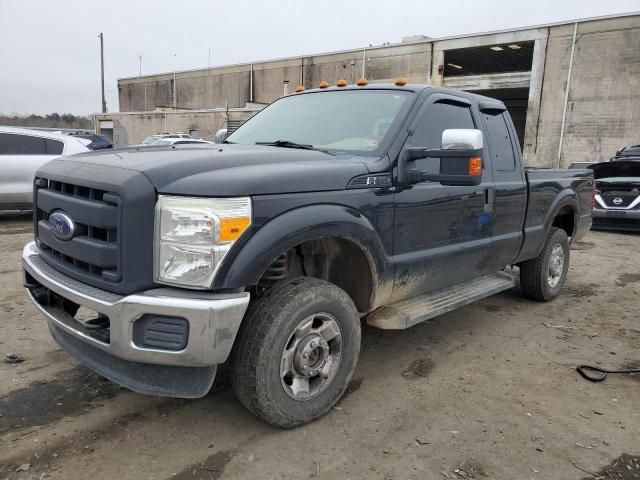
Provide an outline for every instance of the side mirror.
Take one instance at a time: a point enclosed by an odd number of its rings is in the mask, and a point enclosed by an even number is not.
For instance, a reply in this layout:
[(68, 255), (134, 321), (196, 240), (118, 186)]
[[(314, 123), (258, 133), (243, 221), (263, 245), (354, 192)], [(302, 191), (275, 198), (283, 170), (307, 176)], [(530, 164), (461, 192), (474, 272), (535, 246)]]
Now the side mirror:
[(447, 129), (442, 132), (441, 149), (446, 150), (482, 150), (483, 146), (483, 134), (481, 130), (477, 129)]
[[(440, 149), (417, 148), (408, 148), (401, 153), (398, 165), (398, 182), (402, 185), (407, 185), (424, 181), (434, 181), (445, 185), (458, 186), (479, 185), (482, 180), (483, 162), (482, 164), (483, 134), (481, 130), (473, 129), (449, 129), (443, 131)], [(440, 158), (440, 168), (438, 174), (409, 169), (409, 163), (422, 158)]]
[(214, 143), (223, 143), (228, 136), (228, 131), (225, 127), (225, 129), (219, 129), (215, 134), (213, 139)]

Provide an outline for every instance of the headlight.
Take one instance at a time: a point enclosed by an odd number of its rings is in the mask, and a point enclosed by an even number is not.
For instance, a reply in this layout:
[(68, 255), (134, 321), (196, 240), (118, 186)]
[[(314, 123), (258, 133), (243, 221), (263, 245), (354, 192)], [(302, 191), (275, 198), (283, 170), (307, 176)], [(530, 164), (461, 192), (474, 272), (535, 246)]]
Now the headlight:
[(205, 198), (160, 196), (155, 210), (154, 267), (154, 278), (156, 282), (174, 285), (207, 288), (211, 285), (217, 266), (234, 243), (251, 224), (251, 202), (249, 197), (235, 198)]

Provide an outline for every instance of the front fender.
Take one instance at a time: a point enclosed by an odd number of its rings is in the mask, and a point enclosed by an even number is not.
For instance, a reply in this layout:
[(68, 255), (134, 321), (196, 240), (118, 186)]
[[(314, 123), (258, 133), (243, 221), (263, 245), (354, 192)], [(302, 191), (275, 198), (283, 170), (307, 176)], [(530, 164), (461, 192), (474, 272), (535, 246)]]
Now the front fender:
[(370, 261), (374, 285), (378, 284), (380, 279), (388, 275), (391, 269), (388, 257), (385, 253), (379, 234), (368, 219), (357, 210), (343, 205), (324, 204), (298, 208), (279, 215), (259, 228), (244, 242), (231, 249), (220, 265), (212, 286), (215, 289), (236, 289), (256, 285), (263, 274), (278, 256), (290, 249), (302, 243), (323, 238), (334, 237), (352, 240), (360, 246)]

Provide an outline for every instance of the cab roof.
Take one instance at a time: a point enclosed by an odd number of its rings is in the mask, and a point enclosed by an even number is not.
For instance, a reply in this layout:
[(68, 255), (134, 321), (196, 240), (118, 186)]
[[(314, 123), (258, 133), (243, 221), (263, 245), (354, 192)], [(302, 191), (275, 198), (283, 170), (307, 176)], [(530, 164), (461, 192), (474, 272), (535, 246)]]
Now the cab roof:
[(291, 96), (313, 93), (318, 93), (342, 91), (354, 91), (391, 90), (418, 93), (428, 90), (432, 93), (440, 93), (457, 96), (482, 105), (483, 108), (506, 110), (504, 103), (497, 99), (464, 91), (424, 84), (408, 83), (402, 86), (397, 85), (394, 83), (371, 83), (361, 86), (352, 83), (342, 87), (333, 85), (323, 88), (316, 88), (305, 90), (301, 92), (292, 93)]

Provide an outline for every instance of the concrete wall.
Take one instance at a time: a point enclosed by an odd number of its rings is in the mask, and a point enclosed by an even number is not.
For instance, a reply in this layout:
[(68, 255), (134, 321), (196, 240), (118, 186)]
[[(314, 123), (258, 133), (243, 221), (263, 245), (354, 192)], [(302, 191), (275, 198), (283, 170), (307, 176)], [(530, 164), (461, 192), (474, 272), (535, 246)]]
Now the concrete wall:
[(101, 121), (113, 121), (113, 139), (115, 147), (138, 144), (150, 134), (169, 132), (182, 132), (187, 133), (191, 130), (197, 130), (197, 136), (211, 141), (216, 131), (222, 128), (226, 128), (228, 120), (246, 120), (256, 113), (259, 109), (235, 109), (228, 112), (223, 109), (205, 111), (155, 112), (101, 114), (96, 116), (96, 123), (99, 134)]
[(574, 161), (606, 161), (619, 147), (640, 142), (640, 16), (624, 18), (603, 20), (578, 24), (565, 121), (563, 144), (560, 159), (558, 155), (574, 25), (552, 27), (549, 32), (536, 144), (527, 157), (529, 164), (540, 166), (567, 166)]
[[(364, 56), (366, 76), (371, 83), (389, 81), (400, 75), (408, 78), (410, 82), (449, 86), (473, 91), (512, 88), (529, 88), (523, 143), (527, 164), (533, 166), (548, 166), (567, 165), (574, 161), (604, 161), (621, 146), (640, 142), (640, 15), (584, 21), (579, 23), (565, 121), (562, 155), (558, 159), (558, 151), (574, 27), (574, 23), (435, 40), (373, 47), (364, 50), (355, 50), (231, 66), (124, 79), (118, 81), (120, 108), (123, 112), (152, 110), (157, 106), (172, 105), (186, 109), (198, 109), (224, 107), (244, 107), (247, 102), (269, 103), (283, 95), (283, 81), (288, 80), (291, 93), (300, 82), (307, 88), (316, 87), (323, 80), (333, 84), (342, 78), (353, 84), (362, 74)], [(443, 78), (441, 71), (445, 50), (520, 41), (534, 41), (533, 65), (530, 72)]]
[[(343, 78), (352, 83), (362, 76), (363, 50), (273, 61), (242, 65), (140, 77), (118, 81), (120, 112), (149, 111), (161, 106), (173, 106), (183, 109), (204, 109), (224, 107), (240, 108), (251, 102), (268, 104), (283, 95), (283, 81), (288, 80), (291, 93), (298, 84), (304, 84), (306, 88), (316, 87), (322, 80), (334, 83)], [(366, 52), (366, 76), (373, 81), (389, 81), (402, 74), (413, 82), (427, 82), (430, 63), (430, 44), (417, 44), (375, 48)], [(253, 93), (251, 89), (251, 73), (253, 69)], [(176, 86), (174, 99), (174, 77)]]

